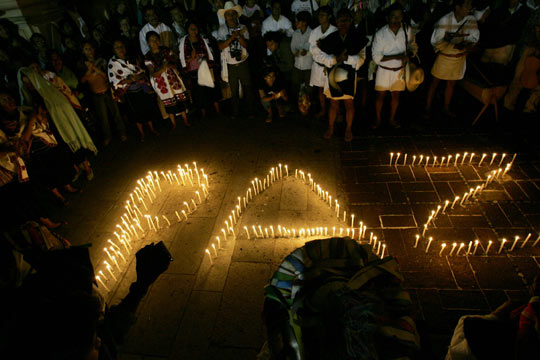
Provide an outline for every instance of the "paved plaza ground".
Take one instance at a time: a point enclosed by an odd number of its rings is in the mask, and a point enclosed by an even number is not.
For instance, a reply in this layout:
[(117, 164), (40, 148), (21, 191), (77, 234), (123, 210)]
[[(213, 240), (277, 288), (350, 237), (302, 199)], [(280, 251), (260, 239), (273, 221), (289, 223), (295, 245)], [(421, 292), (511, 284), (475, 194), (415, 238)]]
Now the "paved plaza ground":
[[(354, 141), (345, 144), (339, 133), (330, 141), (322, 140), (326, 124), (311, 118), (288, 117), (266, 125), (263, 120), (238, 119), (234, 121), (215, 115), (196, 122), (190, 129), (181, 126), (173, 133), (163, 129), (160, 137), (149, 137), (142, 145), (132, 138), (126, 143), (113, 143), (102, 151), (94, 162), (95, 180), (82, 184), (84, 191), (71, 197), (70, 206), (57, 212), (67, 223), (60, 232), (76, 245), (92, 243), (91, 252), (95, 267), (101, 269), (106, 256), (103, 247), (113, 234), (137, 180), (149, 171), (175, 170), (176, 165), (195, 162), (209, 177), (209, 195), (187, 219), (179, 223), (172, 216), (170, 228), (162, 219), (159, 232), (148, 232), (139, 243), (163, 240), (174, 257), (170, 267), (154, 284), (138, 309), (138, 321), (130, 331), (121, 359), (254, 359), (265, 340), (261, 313), (264, 296), (263, 289), (283, 257), (304, 243), (306, 239), (284, 238), (248, 239), (242, 227), (280, 225), (290, 228), (345, 227), (333, 210), (293, 174), (300, 168), (339, 201), (341, 208), (367, 225), (367, 234), (373, 232), (399, 261), (409, 291), (417, 307), (416, 317), (422, 332), (426, 359), (442, 359), (459, 315), (488, 313), (506, 300), (527, 301), (527, 282), (540, 270), (540, 246), (532, 247), (540, 226), (540, 158), (533, 137), (512, 127), (496, 126), (489, 113), (473, 131), (468, 125), (475, 116), (467, 115), (452, 123), (436, 122), (425, 124), (410, 118), (403, 130), (370, 132), (367, 122), (358, 122)], [(420, 232), (431, 211), (447, 199), (451, 200), (485, 181), (488, 172), (496, 166), (486, 166), (493, 152), (508, 154), (504, 164), (517, 152), (515, 163), (502, 182), (493, 182), (470, 204), (440, 214), (425, 233), (434, 239), (428, 254), (424, 238), (414, 249), (415, 235)], [(254, 177), (265, 178), (269, 168), (287, 164), (290, 176), (278, 181), (251, 201), (234, 228), (236, 236), (223, 237), (221, 229)], [(166, 185), (148, 210), (153, 214), (172, 214), (193, 197), (193, 188)], [(459, 161), (456, 166), (410, 166), (412, 155), (437, 157), (475, 152), (477, 162), (482, 153), (490, 154), (482, 167)], [(127, 257), (126, 271), (116, 274), (120, 280), (106, 282), (112, 290), (106, 296), (111, 304), (122, 298), (135, 274), (133, 257)], [(442, 243), (467, 243), (478, 239), (482, 243), (476, 255), (464, 256), (464, 249), (458, 256), (438, 255)], [(408, 154), (407, 166), (389, 166), (389, 152)], [(522, 250), (519, 244), (513, 252), (507, 251), (517, 234), (522, 240), (531, 232), (529, 243)], [(497, 254), (502, 237), (510, 240), (501, 254)], [(495, 242), (488, 256), (483, 254), (489, 240)], [(212, 255), (212, 264), (205, 251), (208, 247)], [(215, 236), (221, 236), (221, 247), (215, 242)], [(479, 111), (478, 105), (473, 104), (470, 111)]]

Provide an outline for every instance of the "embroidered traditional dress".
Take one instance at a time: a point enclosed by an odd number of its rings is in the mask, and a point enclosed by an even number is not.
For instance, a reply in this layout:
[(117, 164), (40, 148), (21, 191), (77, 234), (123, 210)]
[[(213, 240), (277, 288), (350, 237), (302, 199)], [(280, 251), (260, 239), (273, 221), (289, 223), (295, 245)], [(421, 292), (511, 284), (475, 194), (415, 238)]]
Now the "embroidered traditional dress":
[[(150, 79), (152, 86), (165, 106), (167, 113), (172, 114), (178, 114), (184, 112), (186, 109), (186, 102), (187, 98), (186, 93), (186, 89), (179, 73), (174, 67), (169, 67), (157, 77), (151, 76)], [(176, 64), (176, 59), (172, 51), (165, 47), (160, 47), (159, 52), (156, 53), (148, 52), (145, 57), (145, 65), (148, 67), (153, 67), (154, 71), (155, 71), (162, 67), (166, 61), (170, 64)]]
[[(466, 70), (466, 54), (465, 50), (456, 48), (456, 45), (462, 42), (470, 42), (474, 43), (478, 42), (480, 35), (475, 17), (471, 15), (466, 16), (458, 23), (455, 17), (454, 12), (450, 12), (438, 21), (432, 34), (431, 43), (434, 47), (438, 55), (431, 71), (432, 75), (437, 78), (443, 80), (459, 80), (463, 78)], [(444, 40), (446, 32), (453, 33), (457, 31), (464, 36), (453, 37), (450, 41)]]

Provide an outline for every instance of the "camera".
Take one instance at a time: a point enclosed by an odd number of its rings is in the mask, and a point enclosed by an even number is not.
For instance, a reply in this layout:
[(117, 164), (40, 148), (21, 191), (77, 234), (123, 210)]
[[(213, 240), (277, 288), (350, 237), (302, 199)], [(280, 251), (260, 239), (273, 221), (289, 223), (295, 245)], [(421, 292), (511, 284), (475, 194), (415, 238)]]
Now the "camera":
[(231, 57), (235, 59), (237, 61), (241, 61), (242, 59), (242, 50), (240, 49), (231, 49), (230, 53)]

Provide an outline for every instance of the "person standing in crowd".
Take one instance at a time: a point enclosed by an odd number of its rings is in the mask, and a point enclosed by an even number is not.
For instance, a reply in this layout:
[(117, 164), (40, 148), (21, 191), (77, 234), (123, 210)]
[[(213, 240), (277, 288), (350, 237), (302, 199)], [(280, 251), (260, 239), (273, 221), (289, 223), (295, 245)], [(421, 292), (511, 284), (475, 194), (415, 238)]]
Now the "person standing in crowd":
[(92, 180), (94, 176), (88, 158), (90, 152), (97, 155), (97, 149), (92, 140), (73, 107), (66, 97), (50, 82), (44, 78), (36, 68), (37, 64), (33, 66), (19, 69), (18, 77), (21, 96), (21, 104), (32, 106), (39, 104), (42, 98), (52, 121), (50, 124), (52, 132), (57, 140), (62, 140), (70, 149), (74, 154), (75, 164), (79, 164), (77, 170), (84, 168), (88, 180)]
[(216, 39), (222, 54), (222, 79), (230, 84), (232, 99), (232, 119), (237, 118), (239, 111), (240, 94), (239, 83), (241, 84), (248, 113), (250, 118), (253, 118), (252, 107), (253, 103), (252, 98), (252, 89), (248, 59), (248, 53), (247, 49), (248, 45), (249, 35), (246, 27), (238, 22), (238, 18), (242, 12), (242, 7), (231, 1), (227, 1), (222, 9), (218, 10), (218, 15), (226, 20), (226, 23), (219, 28), (217, 34)]
[(267, 32), (278, 31), (284, 33), (287, 37), (291, 37), (294, 31), (292, 27), (292, 24), (289, 19), (282, 15), (281, 2), (278, 0), (272, 0), (272, 10), (271, 15), (264, 20), (262, 24), (262, 33), (263, 37)]
[[(338, 12), (337, 19), (337, 31), (329, 35), (320, 41), (319, 47), (321, 51), (317, 57), (317, 61), (325, 65), (329, 73), (324, 92), (326, 97), (330, 99), (330, 109), (328, 119), (328, 129), (324, 135), (324, 139), (330, 139), (334, 131), (334, 125), (339, 109), (339, 101), (343, 100), (346, 111), (346, 127), (344, 141), (349, 142), (353, 139), (352, 126), (355, 111), (354, 106), (354, 97), (356, 93), (356, 85), (357, 81), (356, 72), (364, 63), (366, 56), (366, 47), (368, 40), (363, 33), (357, 32), (352, 26), (352, 14), (350, 10), (343, 8)], [(333, 75), (337, 72), (344, 74), (343, 79), (341, 76)]]
[(125, 127), (117, 105), (113, 99), (106, 71), (106, 63), (104, 59), (95, 57), (95, 50), (91, 42), (85, 42), (83, 45), (83, 53), (86, 59), (85, 63), (85, 72), (81, 79), (81, 83), (88, 83), (95, 112), (100, 121), (101, 128), (103, 139), (103, 143), (106, 147), (110, 143), (112, 135), (110, 122), (113, 122), (120, 137), (122, 142), (127, 140)]
[(309, 87), (313, 59), (309, 50), (310, 46), (309, 40), (311, 33), (311, 29), (308, 25), (311, 20), (310, 13), (306, 11), (302, 11), (296, 14), (296, 29), (293, 35), (291, 43), (291, 50), (294, 56), (294, 67), (292, 71), (292, 91), (293, 101), (297, 99), (299, 91), (303, 84), (309, 95), (310, 92)]
[(151, 50), (147, 41), (147, 35), (149, 32), (153, 32), (157, 33), (160, 37), (160, 43), (169, 48), (169, 49), (173, 49), (175, 47), (174, 40), (174, 36), (171, 28), (160, 21), (154, 7), (149, 6), (143, 9), (144, 16), (147, 23), (142, 28), (139, 33), (139, 39), (141, 51), (144, 56)]
[(258, 16), (262, 18), (264, 15), (262, 10), (255, 0), (247, 0), (242, 9), (242, 16), (243, 16), (249, 19), (253, 16)]
[(318, 2), (315, 0), (294, 0), (291, 4), (291, 11), (294, 15), (298, 15), (299, 13), (304, 11), (309, 12), (310, 15), (314, 15), (319, 8)]
[(178, 41), (187, 34), (185, 25), (187, 20), (184, 13), (179, 5), (174, 5), (169, 11), (170, 15), (172, 19), (172, 28), (174, 31), (175, 36)]
[(417, 49), (413, 33), (410, 26), (405, 27), (402, 21), (403, 17), (403, 10), (400, 4), (396, 3), (389, 8), (386, 25), (376, 32), (372, 46), (372, 56), (374, 61), (377, 65), (375, 84), (376, 96), (376, 121), (372, 128), (376, 128), (380, 126), (381, 122), (381, 114), (385, 96), (388, 90), (391, 94), (391, 109), (389, 123), (393, 128), (399, 128), (400, 126), (395, 119), (396, 114), (399, 103), (400, 92), (404, 91), (406, 86), (404, 77), (406, 64), (409, 58), (408, 53), (415, 53)]
[(143, 122), (147, 123), (148, 127), (153, 134), (158, 134), (153, 125), (153, 120), (158, 113), (156, 102), (156, 96), (151, 87), (147, 84), (145, 71), (139, 67), (136, 62), (129, 59), (127, 53), (126, 45), (123, 39), (117, 39), (113, 43), (114, 56), (108, 61), (108, 77), (117, 98), (124, 98), (131, 120), (134, 121), (140, 136), (140, 141), (144, 143), (145, 137), (143, 126)]
[(455, 116), (450, 110), (450, 104), (453, 96), (454, 88), (456, 81), (463, 79), (466, 68), (466, 60), (467, 54), (479, 40), (480, 34), (478, 28), (476, 19), (470, 14), (472, 7), (472, 0), (455, 0), (454, 5), (454, 10), (443, 17), (436, 24), (432, 35), (431, 42), (438, 55), (431, 71), (433, 79), (428, 92), (425, 111), (425, 116), (428, 118), (431, 110), (432, 101), (439, 83), (442, 80), (446, 81), (446, 87), (444, 95), (444, 112), (447, 117), (454, 118)]
[(317, 88), (321, 110), (317, 116), (318, 118), (323, 117), (326, 113), (326, 102), (324, 94), (324, 88), (327, 80), (327, 76), (324, 64), (319, 61), (318, 58), (321, 54), (321, 50), (318, 46), (318, 42), (338, 29), (330, 23), (332, 12), (332, 8), (328, 6), (323, 6), (319, 9), (318, 16), (319, 26), (312, 31), (309, 38), (310, 52), (312, 56), (313, 60), (310, 77), (310, 86)]
[(161, 46), (160, 37), (158, 33), (151, 31), (145, 36), (151, 50), (145, 55), (145, 64), (149, 71), (151, 84), (163, 104), (171, 122), (173, 131), (176, 127), (176, 116), (181, 116), (186, 126), (191, 126), (187, 118), (187, 102), (188, 100), (185, 87), (181, 77), (176, 67), (177, 59), (169, 48)]
[[(216, 113), (220, 113), (219, 105), (216, 93), (215, 82), (213, 78), (214, 56), (208, 40), (200, 35), (198, 26), (194, 21), (189, 21), (186, 25), (188, 34), (181, 38), (179, 46), (180, 61), (183, 71), (186, 76), (187, 85), (193, 99), (194, 107), (200, 109), (203, 118), (206, 116), (206, 104), (213, 103)], [(200, 84), (199, 76), (204, 76), (206, 81), (211, 79), (213, 87)], [(207, 85), (211, 85), (209, 81)]]
[(118, 23), (119, 34), (122, 38), (128, 49), (130, 57), (140, 57), (141, 52), (140, 48), (140, 44), (138, 36), (139, 31), (137, 26), (134, 24), (132, 24), (132, 21), (128, 16), (119, 18)]

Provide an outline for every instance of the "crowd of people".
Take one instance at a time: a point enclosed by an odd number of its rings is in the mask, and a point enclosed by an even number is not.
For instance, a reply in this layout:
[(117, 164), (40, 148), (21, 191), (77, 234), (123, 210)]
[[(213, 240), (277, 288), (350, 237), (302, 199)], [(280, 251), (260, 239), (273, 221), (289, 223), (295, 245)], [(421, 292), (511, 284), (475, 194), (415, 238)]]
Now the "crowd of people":
[[(353, 140), (353, 121), (362, 121), (375, 130), (385, 122), (396, 130), (402, 126), (397, 116), (401, 92), (415, 90), (423, 82), (426, 93), (419, 105), (427, 122), (435, 111), (453, 120), (452, 101), (456, 82), (465, 78), (481, 86), (503, 85), (507, 90), (502, 101), (508, 110), (536, 114), (540, 96), (539, 76), (540, 60), (540, 0), (532, 0), (235, 0), (115, 0), (107, 7), (88, 15), (77, 8), (76, 2), (66, 2), (62, 19), (54, 23), (50, 33), (35, 33), (28, 39), (22, 37), (17, 26), (5, 18), (0, 18), (0, 194), (4, 207), (13, 210), (0, 219), (2, 227), (17, 228), (29, 221), (48, 229), (55, 229), (63, 223), (51, 219), (49, 207), (53, 201), (64, 207), (68, 202), (67, 194), (80, 191), (74, 184), (82, 176), (91, 181), (94, 176), (90, 160), (114, 139), (124, 142), (134, 133), (138, 141), (144, 142), (148, 133), (157, 136), (165, 129), (175, 131), (179, 118), (183, 127), (189, 127), (196, 118), (203, 118), (210, 112), (235, 120), (240, 114), (254, 121), (261, 118), (268, 123), (291, 114), (323, 120), (329, 124), (323, 138), (332, 139), (336, 122), (345, 122), (344, 141)], [(441, 104), (436, 99), (440, 81), (445, 82)], [(390, 93), (389, 108), (385, 108), (386, 93)], [(374, 118), (365, 117), (371, 107), (374, 111)]]

